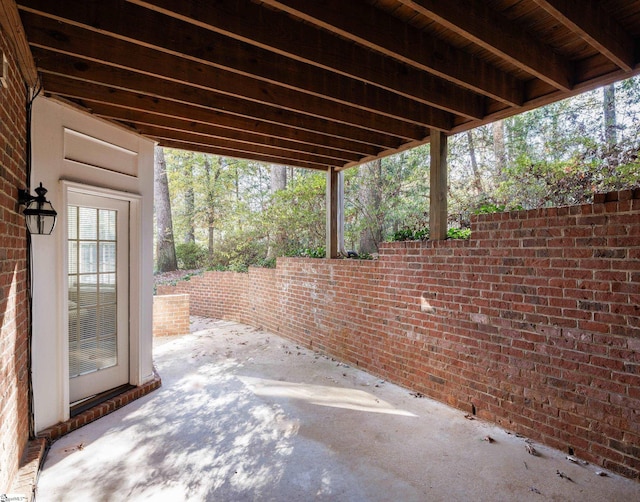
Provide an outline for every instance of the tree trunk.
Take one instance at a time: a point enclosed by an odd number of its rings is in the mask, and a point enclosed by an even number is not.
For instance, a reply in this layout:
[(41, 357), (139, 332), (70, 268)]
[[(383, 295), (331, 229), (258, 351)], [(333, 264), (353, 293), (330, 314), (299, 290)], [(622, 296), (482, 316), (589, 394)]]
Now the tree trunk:
[(481, 178), (478, 166), (473, 136), (471, 131), (467, 131), (466, 136), (468, 141), (471, 164), (474, 182), (474, 186), (477, 194), (479, 195), (484, 192)]
[(502, 120), (498, 120), (492, 124), (492, 128), (494, 141), (494, 150), (496, 166), (496, 177), (501, 180), (506, 166), (506, 151), (504, 137), (504, 125)]
[(383, 232), (381, 226), (384, 215), (380, 214), (381, 195), (382, 161), (378, 159), (362, 166), (361, 171), (362, 183), (361, 181), (358, 197), (366, 224), (360, 236), (358, 249), (359, 253), (374, 253), (378, 251), (378, 245), (381, 241)]
[(157, 237), (156, 248), (157, 271), (164, 272), (177, 270), (177, 264), (174, 241), (170, 199), (166, 169), (166, 163), (164, 157), (164, 153), (162, 147), (156, 147), (155, 152), (154, 175), (154, 189), (156, 220), (156, 233)]
[(216, 185), (220, 176), (222, 168), (222, 159), (218, 156), (218, 168), (213, 172), (210, 156), (206, 155), (204, 159), (204, 165), (206, 184), (206, 196), (208, 231), (208, 254), (210, 261), (213, 257), (214, 245), (214, 234), (216, 218), (215, 219)]
[(617, 144), (617, 123), (615, 99), (615, 87), (613, 83), (604, 87), (603, 92), (604, 98), (603, 103), (604, 125), (605, 139), (607, 146), (610, 152)]
[(195, 196), (193, 182), (193, 165), (191, 159), (185, 162), (184, 174), (187, 187), (185, 193), (185, 214), (187, 222), (187, 229), (184, 240), (185, 243), (195, 243), (195, 225), (194, 221), (195, 209)]
[(215, 223), (214, 219), (211, 214), (208, 218), (208, 254), (210, 260), (213, 256), (214, 242), (214, 233), (215, 227), (214, 223)]
[[(275, 165), (271, 165), (270, 187), (270, 191), (272, 195), (281, 190), (285, 190), (287, 185), (287, 166)], [(268, 242), (266, 259), (269, 260), (274, 259), (276, 254), (276, 243), (282, 243), (286, 239), (286, 235), (279, 231), (278, 235), (273, 236), (269, 235), (269, 242)]]
[(235, 199), (237, 203), (240, 199), (239, 192), (240, 194), (240, 181), (238, 163), (236, 162), (233, 167), (234, 168), (235, 192)]
[(271, 166), (271, 194), (276, 193), (277, 191), (286, 189), (287, 181), (287, 166), (275, 165), (275, 164)]

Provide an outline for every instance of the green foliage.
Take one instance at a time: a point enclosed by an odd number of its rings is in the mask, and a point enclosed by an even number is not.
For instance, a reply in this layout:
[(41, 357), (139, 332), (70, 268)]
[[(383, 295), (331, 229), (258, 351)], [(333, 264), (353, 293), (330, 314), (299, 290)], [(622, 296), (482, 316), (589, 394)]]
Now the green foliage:
[(391, 236), (390, 241), (394, 242), (395, 241), (422, 240), (428, 239), (429, 235), (429, 228), (414, 228), (406, 227), (394, 232)]
[[(425, 240), (429, 238), (429, 228), (416, 229), (408, 228), (403, 228), (392, 235), (390, 240), (393, 241)], [(471, 230), (468, 228), (449, 228), (447, 232), (447, 238), (452, 239), (469, 239), (471, 235)]]
[(176, 256), (179, 264), (179, 268), (188, 270), (200, 268), (205, 264), (207, 253), (205, 248), (193, 242), (176, 244)]
[(303, 248), (296, 250), (288, 256), (300, 257), (315, 258), (326, 258), (326, 248), (323, 246), (318, 246), (313, 248)]
[(481, 205), (473, 210), (473, 214), (490, 214), (499, 212), (503, 212), (507, 209), (505, 205), (498, 205), (491, 203), (486, 203)]
[(602, 88), (506, 119), (499, 124), (504, 136), (502, 157), (498, 156), (499, 144), (496, 140), (494, 125), (484, 126), (470, 132), (474, 142), (474, 152), (481, 176), (480, 192), (471, 169), (469, 145), (465, 133), (451, 137), (449, 143), (450, 181), (449, 210), (463, 225), (468, 224), (468, 215), (485, 203), (509, 210), (590, 203), (594, 193), (636, 187), (640, 185), (640, 170), (637, 160), (640, 144), (640, 79), (636, 77), (615, 85), (615, 101), (614, 144), (611, 143), (611, 127), (605, 123), (604, 110), (610, 111)]
[(508, 178), (501, 182), (496, 191), (497, 196), (505, 201), (508, 209), (514, 209), (518, 206), (529, 208), (579, 204), (588, 202), (592, 196), (594, 184), (593, 174), (587, 164), (573, 160), (552, 162), (548, 161), (534, 161), (527, 155), (522, 154), (507, 169)]
[(165, 274), (161, 274), (155, 277), (154, 282), (154, 296), (157, 292), (157, 285), (168, 285), (175, 286), (178, 282), (183, 281), (189, 281), (194, 276), (199, 275), (199, 272), (191, 273), (182, 273), (177, 274), (171, 271), (168, 276)]
[(214, 270), (247, 271), (249, 266), (256, 264), (266, 255), (265, 241), (259, 237), (259, 233), (236, 229), (235, 231), (231, 231), (215, 242), (214, 248), (210, 251), (208, 259), (208, 268)]
[(272, 268), (270, 269), (276, 268), (276, 257), (272, 257), (274, 258), (265, 258), (257, 261), (255, 264), (256, 267), (267, 268)]
[(290, 181), (286, 189), (272, 194), (270, 203), (263, 215), (264, 228), (273, 256), (294, 256), (301, 249), (313, 249), (322, 246), (326, 239), (325, 230), (325, 196), (326, 178), (323, 173), (311, 172), (303, 172)]
[[(602, 89), (597, 90), (463, 133), (449, 137), (448, 160), (449, 164), (448, 191), (449, 238), (469, 238), (470, 215), (590, 202), (594, 193), (640, 186), (640, 77), (615, 84), (615, 135), (604, 121), (606, 103)], [(285, 189), (272, 193), (270, 184), (271, 168), (266, 164), (168, 149), (166, 155), (176, 242), (192, 242), (191, 246), (178, 245), (178, 257), (183, 267), (203, 263), (200, 250), (206, 250), (205, 266), (218, 270), (247, 270), (250, 265), (273, 267), (278, 256), (325, 257), (325, 174), (307, 170), (287, 168), (288, 183)], [(429, 144), (344, 171), (345, 193), (345, 247), (357, 251), (359, 260), (376, 254), (378, 244), (385, 241), (427, 239), (429, 235)]]
[(449, 228), (447, 232), (447, 238), (452, 239), (457, 239), (466, 240), (470, 239), (471, 235), (471, 229), (467, 228)]
[(429, 203), (428, 165), (429, 146), (423, 146), (363, 165), (356, 169), (345, 172), (345, 240), (348, 248), (357, 250), (359, 254), (376, 252), (378, 244), (387, 240), (400, 228), (424, 226), (424, 212)]

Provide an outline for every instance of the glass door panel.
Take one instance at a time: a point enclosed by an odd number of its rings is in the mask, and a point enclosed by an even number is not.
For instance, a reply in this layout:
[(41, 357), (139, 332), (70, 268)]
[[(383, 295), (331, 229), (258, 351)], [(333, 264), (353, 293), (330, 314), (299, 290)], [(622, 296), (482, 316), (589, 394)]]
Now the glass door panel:
[(70, 400), (73, 402), (126, 383), (128, 379), (128, 202), (120, 200), (82, 194), (70, 193), (67, 212), (68, 296), (68, 325)]

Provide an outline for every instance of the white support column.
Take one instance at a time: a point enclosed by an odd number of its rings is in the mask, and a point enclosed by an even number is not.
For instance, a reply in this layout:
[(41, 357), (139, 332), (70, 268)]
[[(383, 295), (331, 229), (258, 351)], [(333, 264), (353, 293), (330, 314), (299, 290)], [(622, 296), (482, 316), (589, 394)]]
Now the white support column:
[(338, 257), (338, 205), (339, 201), (338, 178), (338, 172), (334, 167), (330, 167), (327, 171), (326, 198), (326, 258), (330, 259)]
[(430, 240), (444, 240), (447, 236), (447, 221), (448, 217), (447, 206), (447, 137), (443, 132), (432, 129), (430, 133)]

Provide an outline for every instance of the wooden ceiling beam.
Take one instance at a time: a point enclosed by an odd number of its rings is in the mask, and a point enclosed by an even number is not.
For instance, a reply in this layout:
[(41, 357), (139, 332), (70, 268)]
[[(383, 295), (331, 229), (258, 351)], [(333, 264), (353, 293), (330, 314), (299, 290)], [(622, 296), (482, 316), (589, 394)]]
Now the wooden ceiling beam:
[(565, 26), (574, 32), (589, 44), (600, 52), (622, 69), (626, 71), (632, 71), (636, 63), (634, 55), (635, 42), (632, 36), (625, 31), (623, 27), (602, 8), (601, 2), (592, 0), (582, 0), (578, 2), (574, 0), (533, 0), (537, 4)]
[(324, 165), (300, 161), (291, 158), (277, 157), (267, 157), (253, 153), (253, 151), (241, 151), (223, 148), (224, 147), (212, 147), (206, 144), (178, 141), (171, 138), (155, 137), (150, 138), (158, 142), (159, 146), (184, 150), (211, 154), (226, 157), (242, 159), (266, 163), (271, 163), (283, 165), (291, 167), (297, 167), (322, 171), (326, 171), (329, 167)]
[[(120, 4), (121, 16), (112, 16), (112, 4), (104, 2), (87, 2), (83, 0), (66, 0), (62, 2), (51, 2), (47, 0), (22, 0), (21, 11), (48, 17), (53, 20), (72, 24), (177, 55), (269, 81), (313, 92), (323, 92), (332, 88), (347, 89), (364, 84), (370, 84), (391, 93), (456, 114), (477, 119), (484, 116), (484, 97), (426, 73), (388, 59), (307, 26), (297, 30), (301, 37), (317, 36), (317, 43), (293, 43), (293, 53), (264, 48), (265, 45), (230, 42), (227, 30), (214, 31), (214, 27), (203, 28), (201, 20), (195, 25), (131, 3)], [(252, 27), (247, 12), (234, 26), (251, 33)], [(283, 40), (290, 40), (293, 34), (287, 33), (286, 37), (277, 37), (276, 44), (284, 45)], [(221, 9), (217, 3), (207, 9)], [(260, 8), (250, 3), (250, 11)], [(349, 82), (344, 79), (356, 79), (358, 83)], [(350, 93), (357, 96), (356, 88)], [(163, 30), (155, 29), (162, 24)]]
[[(274, 7), (295, 17), (344, 37), (372, 50), (443, 78), (462, 86), (513, 106), (519, 106), (523, 101), (523, 82), (466, 52), (460, 50), (403, 22), (396, 18), (359, 1), (328, 0), (321, 2), (310, 2), (306, 0), (263, 0), (263, 3)], [(153, 4), (170, 2), (170, 0), (133, 0), (138, 3)]]
[(144, 135), (150, 126), (178, 133), (187, 133), (196, 138), (201, 136), (218, 140), (232, 140), (249, 145), (255, 144), (264, 147), (287, 152), (287, 155), (305, 154), (325, 158), (322, 162), (341, 165), (350, 161), (359, 161), (360, 155), (329, 148), (260, 135), (247, 131), (234, 131), (215, 125), (198, 123), (189, 120), (160, 116), (155, 114), (140, 112), (104, 103), (85, 101), (84, 105), (88, 107), (93, 114), (109, 120), (114, 120), (128, 125)]
[[(125, 69), (107, 65), (86, 59), (53, 52), (39, 47), (33, 47), (33, 53), (41, 72), (65, 75), (89, 82), (101, 83), (113, 87), (189, 104), (231, 112), (248, 117), (254, 117), (269, 121), (289, 123), (296, 120), (302, 124), (307, 123), (311, 129), (323, 121), (328, 121), (328, 128), (344, 129), (344, 137), (350, 137), (348, 130), (355, 127), (404, 139), (418, 139), (426, 136), (425, 128), (342, 105), (335, 104), (331, 106), (321, 100), (315, 101), (307, 96), (296, 96), (290, 93), (273, 94), (271, 89), (262, 85), (234, 90), (234, 95), (204, 89), (167, 80)], [(209, 76), (214, 81), (218, 80), (217, 72), (212, 71)]]
[(345, 162), (327, 157), (301, 152), (294, 152), (273, 147), (260, 145), (256, 143), (241, 142), (235, 139), (221, 138), (204, 135), (200, 135), (185, 131), (178, 131), (154, 125), (137, 124), (136, 130), (145, 136), (156, 138), (169, 139), (182, 142), (194, 144), (201, 144), (213, 148), (222, 148), (226, 150), (247, 153), (253, 153), (266, 158), (271, 158), (290, 159), (288, 163), (294, 162), (301, 162), (326, 166), (339, 166), (345, 164)]
[(567, 91), (572, 88), (574, 78), (572, 64), (521, 28), (518, 24), (511, 21), (502, 15), (490, 9), (485, 0), (446, 0), (399, 0), (404, 4), (460, 35), (559, 89)]
[[(48, 93), (73, 100), (102, 102), (141, 112), (154, 113), (163, 116), (183, 119), (205, 124), (211, 123), (234, 130), (249, 130), (265, 136), (288, 139), (309, 144), (320, 144), (365, 156), (377, 154), (383, 144), (389, 144), (392, 149), (401, 144), (397, 139), (373, 134), (353, 128), (347, 128), (343, 131), (338, 127), (328, 125), (326, 121), (316, 122), (314, 129), (309, 129), (307, 123), (301, 124), (290, 117), (289, 123), (280, 123), (230, 113), (226, 111), (186, 104), (166, 99), (71, 78), (66, 75), (49, 73), (43, 75), (44, 87)], [(337, 132), (350, 133), (351, 136), (338, 136)]]
[[(367, 33), (369, 29), (380, 30), (388, 35), (377, 54), (347, 43), (341, 38), (322, 30), (316, 30), (310, 25), (294, 21), (285, 13), (269, 10), (247, 0), (219, 0), (214, 3), (180, 2), (173, 0), (129, 0), (130, 2), (273, 51), (336, 71), (375, 83), (394, 81), (401, 84), (400, 88), (407, 89), (407, 84), (418, 74), (401, 69), (405, 64), (436, 76), (446, 82), (441, 84), (422, 77), (422, 82), (429, 84), (425, 89), (425, 96), (430, 88), (444, 86), (451, 95), (447, 100), (442, 93), (437, 99), (441, 106), (452, 111), (457, 109), (453, 101), (461, 95), (458, 85), (472, 91), (515, 106), (523, 101), (523, 83), (467, 54), (407, 26), (392, 17), (385, 17), (380, 21), (382, 25), (362, 27), (357, 30), (366, 38), (377, 34)], [(335, 16), (346, 20), (354, 7), (354, 0), (339, 3), (339, 9), (349, 11)], [(403, 43), (407, 29), (417, 41), (409, 47)], [(303, 2), (311, 7), (323, 10), (327, 2)], [(346, 30), (339, 35), (350, 40), (363, 40)], [(402, 35), (395, 33), (384, 23), (391, 23), (393, 27), (400, 26)], [(384, 59), (391, 53), (398, 62), (394, 63)], [(398, 47), (396, 51), (384, 49), (389, 44)], [(462, 104), (470, 99), (468, 92), (463, 97)], [(371, 48), (374, 44), (367, 42), (365, 46)], [(364, 19), (353, 18), (359, 22)]]
[(156, 0), (0, 0), (0, 6), (17, 4), (28, 40), (39, 64), (46, 94), (90, 108), (95, 114), (159, 137), (174, 135), (175, 143), (213, 149), (219, 154), (238, 156), (247, 148), (253, 149), (254, 160), (288, 159), (283, 163), (326, 169), (327, 165), (341, 169), (425, 143), (433, 126), (448, 133), (463, 131), (498, 118), (503, 118), (640, 72), (640, 40), (636, 12), (640, 0), (585, 0), (577, 7), (569, 0), (229, 0), (204, 1)]
[[(289, 90), (300, 98), (280, 97), (278, 101), (297, 102), (312, 109), (334, 107), (327, 99), (342, 105), (427, 127), (450, 130), (453, 125), (453, 118), (450, 113), (403, 97), (385, 90), (334, 74), (330, 75), (324, 70), (275, 55), (254, 47), (236, 43), (235, 50), (214, 51), (236, 61), (247, 61), (247, 65), (258, 65), (272, 74), (271, 79), (263, 79), (260, 87), (249, 73), (236, 73), (228, 71), (226, 67), (216, 67), (146, 47), (24, 11), (23, 16), (31, 45), (90, 59), (95, 51), (95, 47), (101, 47), (99, 62), (200, 87), (230, 94), (241, 91), (245, 97), (251, 97), (247, 89), (259, 89), (254, 95), (255, 99), (280, 95)], [(270, 55), (278, 57), (281, 61), (270, 62), (276, 66), (265, 65), (261, 60)], [(239, 50), (239, 46), (260, 52), (255, 53), (250, 50)], [(310, 96), (300, 96), (307, 92)]]
[(13, 46), (15, 52), (16, 62), (25, 82), (27, 86), (33, 89), (37, 88), (39, 83), (36, 66), (30, 51), (28, 43), (16, 5), (15, 0), (0, 0), (0, 26)]
[(102, 82), (110, 86), (197, 105), (235, 112), (241, 115), (257, 117), (275, 121), (286, 120), (284, 114), (294, 114), (302, 120), (326, 120), (344, 127), (357, 127), (374, 132), (391, 135), (406, 139), (417, 139), (426, 136), (425, 127), (378, 115), (345, 105), (331, 103), (319, 98), (297, 94), (262, 83), (256, 85), (235, 81), (226, 79), (219, 72), (211, 70), (206, 74), (200, 75), (194, 71), (193, 64), (184, 66), (184, 71), (194, 79), (210, 80), (212, 88), (206, 89), (177, 81), (166, 80), (156, 76), (98, 62), (76, 56), (52, 52), (42, 47), (32, 46), (41, 72), (66, 74), (90, 82)]

